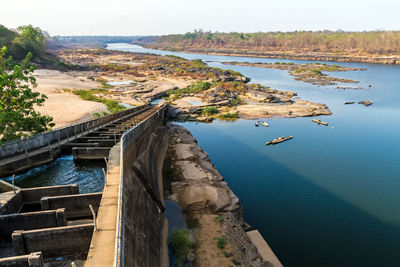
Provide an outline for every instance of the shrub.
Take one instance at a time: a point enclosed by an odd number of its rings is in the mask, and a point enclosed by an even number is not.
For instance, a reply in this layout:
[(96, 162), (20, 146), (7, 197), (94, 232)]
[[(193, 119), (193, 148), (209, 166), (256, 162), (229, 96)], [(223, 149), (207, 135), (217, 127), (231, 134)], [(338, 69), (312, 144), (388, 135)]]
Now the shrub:
[(229, 100), (229, 105), (234, 106), (241, 105), (242, 103), (242, 102), (239, 96), (237, 96)]
[(172, 249), (177, 258), (178, 262), (178, 266), (183, 266), (183, 265), (186, 260), (187, 256), (190, 252), (193, 247), (193, 244), (191, 240), (190, 241), (190, 236), (188, 230), (184, 229), (174, 229), (170, 235), (168, 240), (168, 244)]
[(222, 236), (220, 237), (214, 237), (213, 240), (217, 240), (217, 244), (218, 248), (223, 249), (224, 249), (226, 242), (226, 241)]
[(322, 72), (320, 70), (316, 69), (312, 69), (311, 72), (313, 75), (318, 76), (322, 75)]
[(224, 218), (223, 217), (218, 215), (219, 216), (215, 216), (214, 219), (215, 221), (219, 221), (221, 224), (224, 220)]
[(186, 219), (186, 222), (188, 226), (190, 229), (198, 227), (199, 223), (199, 220), (196, 218), (195, 218), (190, 217)]
[(231, 254), (229, 253), (225, 250), (223, 252), (225, 257), (227, 258), (231, 257)]
[(242, 265), (241, 264), (241, 263), (234, 259), (233, 258), (232, 263), (236, 266)]

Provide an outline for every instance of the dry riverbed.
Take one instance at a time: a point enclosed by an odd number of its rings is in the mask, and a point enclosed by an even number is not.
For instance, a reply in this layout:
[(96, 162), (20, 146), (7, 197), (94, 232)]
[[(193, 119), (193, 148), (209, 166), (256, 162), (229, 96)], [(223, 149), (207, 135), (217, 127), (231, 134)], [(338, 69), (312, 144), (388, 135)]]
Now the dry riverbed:
[(174, 56), (164, 56), (116, 51), (89, 49), (80, 50), (65, 50), (59, 52), (59, 57), (66, 62), (77, 65), (88, 70), (85, 74), (87, 79), (99, 82), (113, 84), (105, 90), (96, 92), (96, 96), (107, 98), (132, 105), (141, 105), (156, 99), (164, 98), (174, 110), (176, 120), (194, 120), (207, 122), (217, 118), (226, 119), (270, 117), (292, 117), (307, 116), (330, 115), (331, 113), (326, 105), (298, 99), (295, 92), (287, 91), (280, 91), (256, 84), (249, 83), (249, 79), (236, 72), (209, 67), (200, 60), (188, 60)]

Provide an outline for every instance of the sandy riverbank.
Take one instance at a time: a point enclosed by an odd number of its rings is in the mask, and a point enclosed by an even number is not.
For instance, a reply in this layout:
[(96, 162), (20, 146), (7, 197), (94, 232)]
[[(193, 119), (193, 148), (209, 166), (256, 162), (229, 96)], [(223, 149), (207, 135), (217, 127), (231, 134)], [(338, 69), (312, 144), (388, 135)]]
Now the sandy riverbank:
[(62, 72), (53, 70), (41, 69), (37, 69), (34, 73), (38, 86), (33, 90), (46, 95), (48, 98), (43, 105), (35, 108), (39, 112), (53, 117), (56, 127), (60, 127), (92, 118), (93, 114), (96, 112), (106, 111), (106, 107), (104, 104), (95, 102), (82, 100), (79, 96), (66, 92), (62, 89), (90, 89), (99, 87), (99, 83), (89, 80), (85, 72)]

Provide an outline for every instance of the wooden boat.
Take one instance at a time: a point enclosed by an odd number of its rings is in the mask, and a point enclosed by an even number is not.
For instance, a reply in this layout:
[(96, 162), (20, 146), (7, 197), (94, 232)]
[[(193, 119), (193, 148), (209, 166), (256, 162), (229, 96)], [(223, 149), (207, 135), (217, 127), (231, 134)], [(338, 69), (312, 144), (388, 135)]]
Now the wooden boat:
[(322, 122), (322, 121), (318, 119), (319, 120), (315, 119), (312, 119), (312, 122), (314, 122), (318, 124), (322, 124), (323, 125), (328, 126), (328, 123), (326, 122)]
[(343, 104), (349, 105), (350, 104), (354, 104), (356, 102), (352, 101), (348, 101), (350, 102), (346, 102)]
[(269, 124), (266, 122), (260, 122), (261, 125), (267, 127), (269, 127)]
[(286, 137), (283, 136), (276, 138), (266, 143), (265, 145), (273, 145), (284, 142), (285, 141), (289, 140), (293, 138), (293, 136), (290, 136)]

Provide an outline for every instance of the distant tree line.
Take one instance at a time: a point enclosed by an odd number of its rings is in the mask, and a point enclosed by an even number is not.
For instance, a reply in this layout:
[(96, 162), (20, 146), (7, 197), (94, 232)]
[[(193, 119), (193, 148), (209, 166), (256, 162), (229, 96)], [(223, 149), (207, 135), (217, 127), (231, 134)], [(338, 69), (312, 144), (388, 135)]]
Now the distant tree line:
[(179, 49), (190, 48), (197, 49), (223, 49), (242, 50), (265, 51), (272, 51), (318, 52), (343, 54), (350, 53), (388, 55), (400, 55), (400, 31), (380, 31), (358, 32), (328, 31), (311, 32), (311, 31), (252, 33), (241, 33), (237, 32), (225, 33), (198, 30), (184, 34), (176, 34), (161, 36), (154, 41), (151, 46), (160, 48)]
[(109, 43), (124, 43), (147, 42), (153, 42), (156, 38), (156, 36), (55, 36), (54, 38), (58, 43), (67, 48), (79, 48), (83, 47), (94, 48), (103, 48)]

